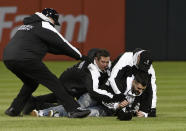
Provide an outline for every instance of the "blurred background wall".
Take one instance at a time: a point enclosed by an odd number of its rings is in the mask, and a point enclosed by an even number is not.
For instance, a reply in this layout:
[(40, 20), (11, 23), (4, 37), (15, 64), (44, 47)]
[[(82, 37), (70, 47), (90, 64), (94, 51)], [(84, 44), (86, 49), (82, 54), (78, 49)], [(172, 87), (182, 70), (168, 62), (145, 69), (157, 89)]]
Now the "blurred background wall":
[(136, 48), (134, 47), (139, 47), (151, 50), (155, 60), (186, 60), (186, 0), (126, 0), (126, 49), (130, 50)]
[[(51, 0), (34, 0), (30, 1), (20, 0), (13, 1), (9, 0), (1, 0), (0, 3), (0, 61), (2, 58), (2, 53), (5, 46), (13, 35), (15, 34), (16, 30), (22, 23), (23, 18), (29, 15), (41, 10), (46, 7), (55, 8), (60, 14), (60, 20), (61, 26), (57, 27), (58, 31), (72, 44), (80, 50), (83, 54), (87, 54), (88, 50), (92, 48), (105, 48), (111, 52), (112, 59), (116, 58), (122, 52), (134, 50), (136, 48), (141, 48), (151, 50), (154, 60), (186, 60), (186, 10), (186, 0)], [(45, 60), (72, 60), (71, 58), (59, 55), (59, 56), (49, 54), (45, 58)]]

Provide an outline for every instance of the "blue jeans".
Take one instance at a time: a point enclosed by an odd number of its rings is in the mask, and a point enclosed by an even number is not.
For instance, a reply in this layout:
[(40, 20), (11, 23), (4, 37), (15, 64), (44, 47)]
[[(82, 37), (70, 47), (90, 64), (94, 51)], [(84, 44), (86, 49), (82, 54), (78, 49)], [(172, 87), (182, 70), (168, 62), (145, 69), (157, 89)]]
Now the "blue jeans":
[[(106, 112), (104, 110), (101, 105), (98, 105), (96, 101), (92, 99), (88, 93), (83, 94), (80, 98), (79, 98), (77, 102), (79, 103), (81, 108), (85, 109), (89, 109), (91, 112), (88, 116), (96, 117), (101, 116), (107, 116)], [(68, 116), (67, 112), (63, 106), (62, 105), (58, 105), (60, 106), (51, 107), (47, 109), (41, 110), (38, 112), (43, 112), (43, 116), (48, 116), (50, 110), (54, 110), (52, 111), (58, 113), (57, 117), (58, 116), (62, 117), (66, 117)]]

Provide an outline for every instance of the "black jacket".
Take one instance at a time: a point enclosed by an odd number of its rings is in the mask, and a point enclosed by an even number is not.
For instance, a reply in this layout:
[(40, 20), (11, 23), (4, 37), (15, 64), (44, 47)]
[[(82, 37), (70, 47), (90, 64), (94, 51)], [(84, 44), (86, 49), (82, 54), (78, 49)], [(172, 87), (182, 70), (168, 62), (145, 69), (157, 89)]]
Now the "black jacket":
[[(135, 94), (132, 94), (131, 91), (132, 80), (134, 79), (134, 75), (138, 72), (138, 70), (135, 66), (131, 67), (130, 66), (126, 66), (120, 70), (117, 75), (115, 79), (115, 81), (117, 85), (118, 89), (121, 93), (119, 94), (114, 95), (116, 96), (121, 98), (121, 100), (117, 102), (121, 102), (121, 101), (124, 96), (129, 103), (130, 107), (134, 106), (138, 103), (140, 104), (139, 109), (140, 110), (147, 113), (149, 112), (151, 107), (152, 101), (152, 87), (150, 82), (151, 76), (150, 74), (149, 77), (149, 81), (147, 85), (147, 87), (143, 93), (139, 96), (135, 96)], [(114, 103), (110, 104), (112, 103), (107, 103), (107, 101), (104, 101), (105, 105), (109, 108), (111, 109), (114, 108)], [(113, 98), (113, 102), (115, 102), (114, 100), (118, 100)]]
[(107, 101), (112, 100), (113, 96), (111, 92), (110, 93), (111, 87), (110, 90), (105, 86), (105, 84), (107, 81), (109, 77), (110, 71), (110, 67), (104, 71), (101, 71), (98, 67), (95, 61), (94, 61), (91, 63), (84, 61), (82, 61), (74, 66), (73, 68), (76, 68), (82, 70), (82, 74), (84, 73), (86, 77), (82, 78), (83, 80), (83, 82), (86, 88), (88, 93), (89, 93), (92, 98), (99, 102), (101, 102), (103, 100)]
[[(136, 65), (133, 63), (136, 63), (138, 55), (137, 57), (136, 52), (126, 52), (117, 57), (112, 64), (112, 68), (111, 75), (109, 79), (109, 81), (113, 90), (116, 93), (114, 94), (119, 94), (125, 91), (125, 86), (123, 82), (122, 81), (123, 78), (121, 77), (124, 77), (130, 73), (132, 71), (134, 74), (136, 70)], [(152, 96), (153, 97), (148, 97), (150, 101), (150, 98), (151, 98), (151, 108), (156, 108), (157, 95), (156, 94), (157, 91), (156, 90), (157, 87), (155, 81), (156, 83), (155, 69), (154, 71), (153, 65), (151, 65), (149, 70), (148, 71), (149, 77), (150, 75), (149, 83), (148, 87), (152, 88)]]
[(72, 57), (76, 59), (80, 59), (82, 57), (81, 53), (66, 40), (63, 37), (54, 27), (55, 26), (50, 23), (50, 19), (42, 14), (37, 12), (33, 15), (24, 19), (23, 23), (25, 24), (21, 26), (18, 29), (18, 30), (14, 36), (7, 45), (4, 50), (3, 58), (4, 62), (6, 60), (39, 60), (41, 61), (46, 54), (46, 53), (59, 54), (63, 54)]

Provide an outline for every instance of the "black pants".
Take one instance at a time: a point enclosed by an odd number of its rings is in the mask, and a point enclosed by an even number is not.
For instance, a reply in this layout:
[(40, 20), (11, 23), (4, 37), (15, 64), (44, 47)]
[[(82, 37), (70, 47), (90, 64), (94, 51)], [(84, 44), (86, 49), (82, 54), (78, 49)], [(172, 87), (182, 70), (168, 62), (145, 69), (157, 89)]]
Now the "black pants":
[(50, 72), (48, 68), (40, 61), (31, 61), (27, 60), (29, 61), (4, 61), (4, 62), (8, 69), (12, 71), (16, 76), (22, 80), (23, 84), (23, 85), (19, 93), (10, 106), (14, 108), (17, 113), (20, 113), (33, 92), (37, 89), (38, 85), (41, 84), (43, 85), (53, 92), (59, 101), (65, 108), (68, 111), (66, 112), (70, 112), (76, 109), (79, 105), (74, 99), (73, 97), (68, 94), (64, 88), (64, 87), (56, 76)]
[[(87, 87), (92, 85), (87, 85), (92, 83), (88, 81), (91, 81), (89, 80), (87, 81), (88, 74), (81, 70), (82, 69), (74, 68), (70, 68), (68, 69), (62, 73), (59, 79), (61, 83), (64, 87), (67, 92), (72, 96), (77, 98), (77, 99), (82, 95), (87, 92)], [(49, 94), (43, 95), (35, 97), (36, 105), (37, 107), (43, 107), (40, 105), (44, 105), (46, 103), (53, 103), (57, 101), (57, 99), (53, 93), (51, 93)], [(41, 109), (43, 108), (39, 108)]]
[(65, 90), (71, 95), (77, 98), (78, 98), (86, 92), (87, 92), (87, 87), (90, 85), (88, 85), (86, 80), (88, 76), (88, 74), (83, 71), (82, 70), (75, 67), (74, 68), (70, 68), (63, 72), (60, 77), (59, 79), (61, 83), (63, 83)]

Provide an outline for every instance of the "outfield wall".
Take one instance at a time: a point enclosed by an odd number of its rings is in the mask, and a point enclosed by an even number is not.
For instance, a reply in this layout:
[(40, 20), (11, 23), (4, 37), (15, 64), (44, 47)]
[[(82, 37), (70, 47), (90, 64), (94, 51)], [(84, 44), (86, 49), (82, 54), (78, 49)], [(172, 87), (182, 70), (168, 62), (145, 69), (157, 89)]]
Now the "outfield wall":
[[(5, 46), (13, 35), (15, 34), (17, 27), (21, 25), (24, 17), (37, 11), (41, 11), (44, 7), (51, 7), (57, 10), (60, 14), (60, 22), (61, 26), (57, 28), (62, 35), (73, 45), (79, 49), (83, 53), (81, 54), (86, 54), (89, 49), (94, 48), (105, 48), (110, 52), (113, 59), (120, 53), (124, 51), (125, 46), (125, 0), (64, 0), (14, 0), (16, 1), (1, 0), (0, 3), (0, 59), (2, 59), (2, 53)], [(68, 57), (52, 55), (47, 55), (46, 60), (72, 60)]]
[(148, 49), (152, 50), (153, 58), (156, 60), (186, 60), (186, 4), (186, 0), (126, 0), (126, 37), (126, 49), (131, 50), (137, 47)]

